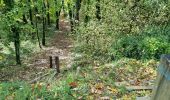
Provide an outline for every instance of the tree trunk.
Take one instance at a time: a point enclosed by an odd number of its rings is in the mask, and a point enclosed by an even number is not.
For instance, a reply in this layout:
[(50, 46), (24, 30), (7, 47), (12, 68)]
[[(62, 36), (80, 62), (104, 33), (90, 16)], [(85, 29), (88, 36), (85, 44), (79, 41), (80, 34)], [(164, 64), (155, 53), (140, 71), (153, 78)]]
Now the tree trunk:
[(45, 30), (46, 26), (46, 19), (47, 18), (43, 17), (43, 32), (42, 41), (42, 45), (45, 46), (46, 42), (45, 44), (46, 40), (45, 42), (46, 32), (46, 28)]
[(62, 7), (64, 15), (65, 18), (67, 15), (67, 14), (65, 10), (64, 0), (62, 0)]
[(68, 4), (69, 13), (69, 17), (70, 21), (71, 30), (72, 32), (74, 27), (73, 16), (73, 12), (71, 8), (71, 6), (72, 5)]
[(57, 11), (55, 12), (56, 16), (56, 29), (59, 30), (59, 20), (61, 9), (60, 7), (57, 7), (59, 3), (58, 4), (57, 0), (55, 0), (56, 8), (59, 8), (55, 10)]
[(43, 5), (42, 9), (43, 13), (43, 28), (42, 41), (42, 45), (45, 46), (46, 42), (45, 44), (46, 40), (45, 42), (46, 32), (46, 6), (44, 1), (43, 0)]
[(56, 11), (56, 29), (59, 30), (59, 21), (60, 11)]
[(29, 14), (31, 25), (33, 25), (33, 15), (31, 7), (31, 0), (28, 0), (30, 9), (29, 10)]
[(41, 46), (40, 39), (39, 35), (38, 28), (37, 16), (36, 15), (38, 12), (36, 12), (35, 16), (35, 25), (37, 38), (39, 45), (40, 48), (43, 48)]
[(76, 11), (75, 20), (79, 21), (79, 13), (81, 6), (81, 1), (83, 0), (76, 0)]
[(49, 26), (51, 24), (50, 19), (50, 11), (49, 13), (50, 9), (50, 5), (48, 0), (47, 1), (47, 10), (48, 8), (47, 17), (47, 22)]
[(101, 16), (100, 13), (101, 15), (100, 8), (100, 0), (97, 0), (96, 3), (96, 17), (100, 22)]
[(19, 28), (18, 28), (15, 26), (13, 26), (12, 29), (12, 31), (14, 35), (14, 43), (16, 56), (16, 64), (21, 65), (20, 54), (20, 39), (19, 32)]
[(23, 21), (25, 24), (28, 23), (26, 17), (25, 13), (24, 15), (23, 13)]
[[(85, 26), (86, 26), (90, 19), (90, 17), (87, 13), (87, 15), (85, 15), (85, 20), (84, 18)], [(87, 7), (87, 11), (89, 11), (89, 8), (90, 0), (87, 0), (86, 3)]]

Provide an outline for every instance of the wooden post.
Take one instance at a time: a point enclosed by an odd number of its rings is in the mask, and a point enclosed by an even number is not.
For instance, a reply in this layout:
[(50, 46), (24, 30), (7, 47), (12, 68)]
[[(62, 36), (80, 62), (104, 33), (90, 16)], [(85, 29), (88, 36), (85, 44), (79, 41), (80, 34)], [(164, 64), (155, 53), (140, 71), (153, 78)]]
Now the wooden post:
[(52, 60), (52, 56), (49, 56), (50, 66), (51, 69), (53, 66)]
[(153, 94), (151, 100), (170, 100), (170, 94), (169, 96), (170, 88), (170, 55), (162, 55), (161, 58), (160, 63), (158, 67), (158, 73), (155, 86), (154, 87)]
[(59, 57), (57, 55), (55, 58), (55, 63), (57, 72), (60, 73), (60, 69), (59, 62)]

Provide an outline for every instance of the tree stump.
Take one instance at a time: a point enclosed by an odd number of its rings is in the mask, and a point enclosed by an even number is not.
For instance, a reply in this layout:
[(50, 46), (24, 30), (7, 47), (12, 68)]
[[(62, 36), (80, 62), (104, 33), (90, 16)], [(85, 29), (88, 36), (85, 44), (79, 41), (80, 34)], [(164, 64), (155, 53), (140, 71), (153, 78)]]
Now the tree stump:
[(50, 66), (48, 67), (52, 68), (53, 66), (52, 60), (52, 56), (49, 56)]
[(59, 62), (59, 57), (57, 55), (55, 58), (56, 69), (58, 73), (60, 73), (60, 69)]
[(153, 94), (151, 100), (170, 100), (170, 55), (162, 55), (161, 58), (160, 63), (158, 67), (158, 73), (155, 86), (154, 87)]

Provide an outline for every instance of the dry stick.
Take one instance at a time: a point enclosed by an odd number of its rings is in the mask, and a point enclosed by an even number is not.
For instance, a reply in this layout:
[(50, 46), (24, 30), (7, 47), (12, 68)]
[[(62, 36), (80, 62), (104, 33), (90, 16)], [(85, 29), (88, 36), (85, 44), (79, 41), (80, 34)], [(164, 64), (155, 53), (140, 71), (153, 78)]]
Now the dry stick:
[(35, 83), (44, 77), (50, 74), (51, 73), (46, 73), (48, 74), (45, 74), (32, 80), (29, 82), (30, 84)]
[(55, 61), (57, 73), (60, 73), (60, 69), (59, 62), (59, 57), (57, 55), (55, 58)]
[(53, 67), (52, 60), (52, 56), (49, 56), (50, 66), (51, 69)]
[(153, 90), (154, 88), (155, 87), (151, 85), (149, 86), (127, 86), (126, 89), (130, 91), (141, 90)]

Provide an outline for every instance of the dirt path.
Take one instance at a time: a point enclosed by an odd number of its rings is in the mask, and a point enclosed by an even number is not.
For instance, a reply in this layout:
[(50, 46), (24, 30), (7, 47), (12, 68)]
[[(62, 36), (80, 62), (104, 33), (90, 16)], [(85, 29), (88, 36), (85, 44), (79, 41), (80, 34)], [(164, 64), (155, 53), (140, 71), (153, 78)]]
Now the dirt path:
[[(22, 67), (14, 66), (8, 67), (8, 69), (4, 69), (7, 71), (3, 71), (4, 76), (0, 79), (0, 81), (17, 81), (15, 80), (29, 81), (35, 79), (35, 78), (43, 75), (44, 74), (49, 72), (49, 56), (58, 56), (60, 60), (60, 63), (61, 71), (65, 69), (65, 68), (69, 69), (67, 68), (71, 67), (72, 62), (73, 58), (72, 56), (71, 49), (73, 44), (72, 40), (67, 34), (71, 33), (70, 32), (69, 22), (67, 21), (61, 20), (60, 23), (60, 29), (59, 31), (55, 31), (55, 33), (54, 35), (49, 42), (46, 47), (42, 47), (44, 48), (39, 52), (33, 54), (31, 58), (30, 56), (30, 60), (26, 61), (24, 61), (26, 66), (27, 67), (20, 66)], [(8, 71), (11, 70), (10, 72)]]
[(62, 20), (60, 22), (60, 30), (56, 32), (54, 36), (51, 40), (51, 41), (48, 45), (47, 47), (43, 47), (43, 52), (40, 52), (35, 58), (34, 65), (38, 65), (38, 67), (42, 67), (45, 68), (49, 67), (49, 56), (59, 56), (61, 62), (61, 66), (63, 66), (63, 65), (68, 67), (70, 62), (72, 59), (71, 55), (72, 55), (71, 51), (70, 51), (73, 46), (71, 45), (73, 44), (72, 39), (66, 34), (70, 32), (69, 22)]

